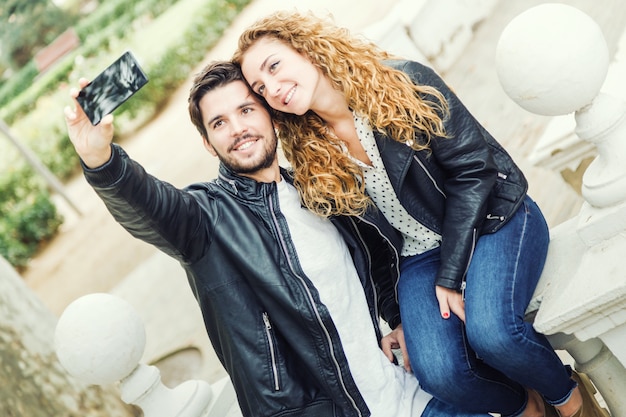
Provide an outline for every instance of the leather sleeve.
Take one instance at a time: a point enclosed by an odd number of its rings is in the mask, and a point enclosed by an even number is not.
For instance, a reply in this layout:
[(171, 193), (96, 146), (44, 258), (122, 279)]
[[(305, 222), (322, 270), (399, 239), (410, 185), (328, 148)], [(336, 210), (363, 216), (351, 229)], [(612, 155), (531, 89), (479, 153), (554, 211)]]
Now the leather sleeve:
[(444, 174), (445, 214), (442, 227), (441, 264), (435, 284), (460, 291), (478, 237), (478, 233), (486, 216), (487, 201), (497, 178), (498, 170), (489, 145), (485, 136), (489, 134), (476, 120), (455, 94), (433, 70), (415, 62), (407, 62), (404, 70), (416, 84), (433, 86), (445, 96), (450, 114), (443, 120), (447, 137), (432, 137), (431, 142), (432, 156)]
[[(106, 164), (95, 169), (90, 169), (83, 165), (84, 174), (88, 182), (95, 190), (117, 222), (121, 225), (133, 236), (155, 246), (167, 254), (182, 262), (190, 262), (200, 257), (202, 248), (206, 248), (209, 239), (201, 225), (202, 219), (206, 219), (206, 213), (203, 213), (197, 198), (190, 192), (179, 189), (148, 174), (141, 165), (130, 159), (124, 150), (116, 144), (112, 144), (112, 157)], [(194, 242), (203, 242), (203, 244), (194, 244)]]

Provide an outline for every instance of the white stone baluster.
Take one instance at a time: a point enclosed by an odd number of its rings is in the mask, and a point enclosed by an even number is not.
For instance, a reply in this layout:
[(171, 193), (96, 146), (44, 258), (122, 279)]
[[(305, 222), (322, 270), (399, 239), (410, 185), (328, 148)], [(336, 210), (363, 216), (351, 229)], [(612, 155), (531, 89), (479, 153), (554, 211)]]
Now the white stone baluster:
[(608, 49), (600, 27), (588, 16), (569, 5), (546, 3), (532, 8), (513, 19), (501, 34), (496, 53), (497, 72), (505, 92), (522, 107), (537, 114), (553, 116), (575, 113), (577, 136), (597, 146), (598, 155), (584, 174), (582, 192), (585, 202), (578, 216), (552, 229), (547, 263), (529, 312), (536, 313), (533, 324), (537, 330), (549, 336), (553, 346), (567, 350), (576, 361), (576, 368), (589, 374), (602, 395), (614, 417), (626, 417), (626, 284), (626, 103), (600, 91), (608, 71), (609, 59)]
[(235, 401), (235, 395), (228, 378), (211, 385), (205, 381), (193, 380), (184, 382), (173, 389), (163, 386), (158, 368), (139, 363), (143, 354), (146, 342), (144, 325), (133, 307), (123, 299), (109, 294), (97, 293), (84, 296), (76, 300), (67, 307), (59, 319), (55, 332), (55, 349), (60, 362), (69, 374), (86, 383), (94, 385), (104, 385), (120, 381), (121, 398), (124, 402), (139, 406), (146, 417), (212, 417), (225, 416)]

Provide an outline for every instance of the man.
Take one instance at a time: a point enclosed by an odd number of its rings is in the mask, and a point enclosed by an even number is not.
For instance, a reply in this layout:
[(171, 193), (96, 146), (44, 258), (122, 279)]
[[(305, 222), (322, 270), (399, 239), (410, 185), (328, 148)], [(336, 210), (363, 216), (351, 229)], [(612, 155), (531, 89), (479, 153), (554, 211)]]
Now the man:
[[(321, 219), (301, 207), (296, 189), (288, 183), (289, 173), (279, 167), (276, 151), (277, 142), (269, 112), (243, 81), (239, 68), (230, 62), (213, 62), (196, 77), (189, 98), (190, 115), (204, 140), (204, 147), (221, 161), (217, 180), (194, 184), (182, 190), (152, 177), (113, 142), (113, 115), (106, 116), (98, 126), (92, 126), (79, 105), (65, 110), (69, 136), (83, 164), (85, 176), (118, 222), (134, 236), (156, 246), (182, 263), (200, 307), (213, 348), (232, 379), (243, 416), (415, 416), (435, 414), (457, 415), (422, 391), (412, 375), (391, 362), (391, 346), (403, 343), (393, 285), (400, 239), (376, 211), (362, 218)], [(385, 339), (383, 354), (380, 343), (379, 313), (396, 331)], [(70, 93), (75, 101), (78, 91)]]

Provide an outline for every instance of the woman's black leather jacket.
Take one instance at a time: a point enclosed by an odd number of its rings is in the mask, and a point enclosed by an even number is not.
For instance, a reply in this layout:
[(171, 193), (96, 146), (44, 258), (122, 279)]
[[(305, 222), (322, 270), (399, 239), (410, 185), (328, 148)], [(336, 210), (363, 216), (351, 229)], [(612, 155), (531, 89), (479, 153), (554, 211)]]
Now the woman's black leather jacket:
[[(244, 416), (368, 416), (369, 412), (351, 376), (336, 329), (315, 288), (302, 270), (285, 220), (280, 211), (275, 183), (260, 183), (234, 174), (221, 165), (218, 179), (181, 190), (150, 176), (117, 145), (112, 145), (113, 155), (108, 163), (97, 169), (84, 169), (86, 177), (118, 222), (134, 236), (156, 246), (179, 261), (186, 271), (189, 283), (199, 303), (210, 340), (221, 362), (231, 377)], [(332, 220), (344, 237), (353, 258), (370, 307), (371, 318), (380, 339), (378, 313), (394, 328), (400, 321), (393, 285), (399, 274), (397, 261), (401, 239), (377, 211), (360, 218), (343, 217)], [(150, 291), (150, 283), (146, 281), (146, 291)]]
[[(441, 264), (436, 281), (437, 285), (462, 291), (464, 277), (470, 262), (476, 242), (480, 235), (495, 232), (506, 223), (522, 203), (528, 187), (527, 182), (522, 172), (503, 148), (475, 119), (452, 91), (433, 70), (417, 62), (396, 60), (385, 63), (406, 73), (414, 83), (434, 87), (444, 95), (449, 109), (449, 116), (443, 120), (447, 137), (431, 137), (430, 150), (416, 152), (410, 147), (376, 132), (376, 140), (384, 164), (394, 189), (402, 204), (412, 216), (424, 225), (442, 236), (441, 251)], [(423, 132), (417, 131), (415, 140), (424, 141)], [(433, 96), (424, 98), (433, 100)]]

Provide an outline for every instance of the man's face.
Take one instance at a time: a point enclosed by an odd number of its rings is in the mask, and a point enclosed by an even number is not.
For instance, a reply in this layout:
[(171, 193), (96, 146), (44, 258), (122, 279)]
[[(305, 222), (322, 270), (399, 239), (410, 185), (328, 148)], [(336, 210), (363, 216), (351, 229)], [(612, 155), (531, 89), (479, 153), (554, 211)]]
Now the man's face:
[(249, 177), (261, 182), (269, 182), (278, 180), (277, 140), (269, 113), (260, 103), (258, 98), (254, 95), (242, 81), (236, 81), (208, 92), (200, 101), (199, 105), (208, 136), (208, 141), (204, 146), (225, 165), (235, 172)]

